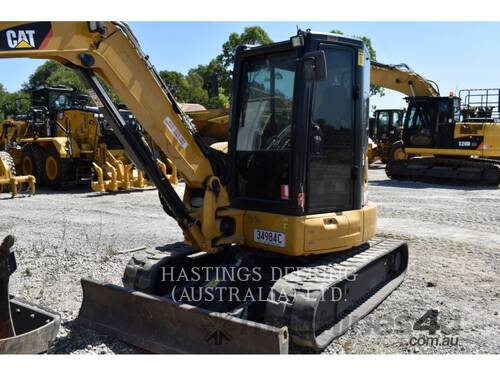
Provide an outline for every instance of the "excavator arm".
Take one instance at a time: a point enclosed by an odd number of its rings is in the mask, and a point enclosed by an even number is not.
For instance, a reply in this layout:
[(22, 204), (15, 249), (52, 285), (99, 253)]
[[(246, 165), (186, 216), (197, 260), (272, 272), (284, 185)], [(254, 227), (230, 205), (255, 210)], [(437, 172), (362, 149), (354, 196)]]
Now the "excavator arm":
[(406, 64), (392, 65), (383, 64), (372, 60), (371, 65), (371, 85), (379, 86), (400, 92), (410, 97), (417, 96), (430, 96), (432, 97), (439, 96), (439, 90), (436, 83), (426, 79), (409, 68)]
[[(159, 190), (162, 202), (168, 213), (176, 219), (194, 248), (208, 252), (216, 251), (219, 245), (238, 242), (237, 229), (224, 239), (220, 229), (221, 220), (216, 213), (229, 205), (229, 197), (222, 180), (224, 158), (221, 153), (207, 147), (196, 133), (194, 126), (183, 112), (141, 49), (137, 40), (127, 25), (119, 22), (0, 22), (0, 58), (30, 58), (55, 60), (78, 71), (97, 105), (101, 108), (120, 140), (135, 163), (148, 174)], [(125, 124), (98, 77), (110, 86), (126, 106), (130, 109), (147, 132), (158, 146), (176, 166), (185, 179), (187, 191), (203, 191), (203, 203), (201, 207), (192, 207), (181, 200), (157, 164), (149, 147)], [(236, 210), (227, 210), (222, 214), (232, 228), (238, 228), (237, 222), (241, 216)], [(231, 219), (232, 213), (237, 218)]]

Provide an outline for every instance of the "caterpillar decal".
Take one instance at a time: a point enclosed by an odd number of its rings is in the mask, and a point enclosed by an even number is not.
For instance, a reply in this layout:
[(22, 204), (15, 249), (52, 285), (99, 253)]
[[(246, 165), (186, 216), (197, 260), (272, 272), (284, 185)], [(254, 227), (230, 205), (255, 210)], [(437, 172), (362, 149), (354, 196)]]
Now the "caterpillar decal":
[(51, 24), (50, 22), (35, 22), (33, 23), (25, 24), (0, 31), (0, 50), (25, 49), (43, 49), (52, 35)]

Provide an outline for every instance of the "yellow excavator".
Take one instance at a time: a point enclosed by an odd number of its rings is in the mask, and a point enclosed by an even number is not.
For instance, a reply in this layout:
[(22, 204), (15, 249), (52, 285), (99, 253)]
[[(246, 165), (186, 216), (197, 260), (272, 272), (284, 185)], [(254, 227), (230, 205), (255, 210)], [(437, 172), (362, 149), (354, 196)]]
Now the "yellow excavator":
[[(499, 107), (500, 89), (474, 89), (462, 90), (458, 95), (440, 96), (437, 87), (433, 82), (417, 75), (408, 80), (409, 95), (406, 99), (408, 104), (401, 139), (392, 144), (389, 151), (389, 161), (386, 166), (386, 174), (392, 179), (412, 180), (441, 183), (456, 183), (480, 186), (498, 186), (500, 182), (500, 144)], [(400, 65), (392, 75), (388, 74), (391, 67), (383, 67), (374, 73), (380, 75), (380, 81), (387, 81), (380, 86), (389, 87), (401, 79), (397, 70), (401, 70)], [(411, 72), (410, 68), (402, 70)]]
[(440, 183), (465, 184), (479, 186), (498, 186), (500, 182), (500, 126), (497, 119), (491, 117), (491, 109), (482, 107), (473, 108), (461, 106), (460, 97), (452, 96), (446, 97), (423, 97), (407, 98), (408, 106), (402, 140), (392, 144), (390, 152), (390, 161), (386, 167), (386, 172), (389, 177), (395, 179), (407, 179), (420, 181)]
[[(0, 22), (0, 58), (30, 58), (53, 59), (77, 71), (133, 161), (157, 187), (164, 210), (178, 222), (186, 242), (131, 258), (123, 277), (124, 287), (82, 279), (83, 301), (78, 320), (82, 323), (152, 352), (233, 353), (288, 353), (290, 341), (298, 346), (321, 350), (384, 300), (404, 279), (408, 261), (408, 246), (402, 241), (376, 238), (376, 205), (367, 200), (367, 167), (366, 156), (370, 69), (368, 54), (362, 41), (346, 36), (300, 31), (288, 40), (259, 47), (240, 46), (235, 55), (229, 142), (224, 148), (219, 142), (209, 148), (164, 84), (127, 24), (118, 22)], [(154, 142), (176, 166), (184, 178), (185, 190), (182, 200), (176, 193), (141, 134), (126, 124), (97, 77), (109, 85), (133, 114)], [(389, 84), (408, 87), (407, 81)]]

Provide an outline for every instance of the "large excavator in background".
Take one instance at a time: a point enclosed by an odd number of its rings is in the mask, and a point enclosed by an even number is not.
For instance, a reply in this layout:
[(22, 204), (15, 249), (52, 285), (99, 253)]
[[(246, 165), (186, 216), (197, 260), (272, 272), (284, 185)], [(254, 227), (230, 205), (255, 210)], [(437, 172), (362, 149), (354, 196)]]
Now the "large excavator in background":
[[(0, 22), (0, 58), (29, 58), (52, 59), (76, 70), (90, 89), (91, 95), (134, 162), (158, 188), (161, 203), (167, 214), (174, 218), (184, 233), (186, 243), (169, 246), (167, 251), (157, 251), (143, 257), (133, 257), (125, 269), (123, 287), (82, 279), (83, 301), (78, 321), (153, 352), (205, 352), (288, 353), (289, 340), (298, 346), (321, 350), (384, 300), (404, 280), (408, 259), (408, 246), (402, 241), (376, 238), (376, 205), (366, 199), (367, 181), (366, 153), (370, 72), (370, 59), (362, 41), (345, 36), (300, 31), (288, 40), (259, 47), (242, 46), (236, 49), (228, 147), (208, 147), (161, 79), (128, 26), (120, 22)], [(178, 168), (185, 181), (184, 197), (180, 199), (141, 134), (126, 124), (97, 77), (110, 86), (156, 144)]]
[(462, 183), (479, 186), (484, 185), (496, 186), (500, 184), (500, 127), (498, 123), (499, 99), (499, 89), (478, 89), (462, 90), (458, 96), (440, 96), (439, 90), (436, 84), (411, 71), (406, 65), (391, 66), (372, 62), (372, 83), (404, 93), (408, 104), (402, 134), (402, 139), (393, 143), (389, 152), (389, 161), (386, 166), (386, 174), (393, 179), (404, 179), (443, 183)]
[(406, 98), (408, 104), (402, 134), (402, 139), (393, 143), (389, 152), (389, 162), (386, 167), (386, 174), (393, 179), (404, 179), (442, 183), (461, 183), (479, 186), (496, 186), (500, 184), (500, 148), (499, 103), (499, 89), (470, 89), (461, 91), (458, 97), (452, 94), (446, 97), (430, 92), (425, 95), (410, 96)]
[[(491, 98), (488, 105), (482, 104), (473, 104), (468, 100), (471, 90), (462, 91), (463, 101), (458, 96), (440, 97), (417, 97), (407, 98), (408, 106), (404, 124), (402, 140), (393, 144), (390, 153), (390, 161), (386, 167), (387, 174), (390, 178), (442, 183), (460, 183), (479, 186), (498, 186), (500, 182), (500, 127), (498, 123), (498, 89), (491, 90), (474, 90), (475, 94), (481, 96), (484, 104), (489, 91), (497, 92), (496, 103), (492, 103)], [(496, 108), (496, 119), (494, 114)]]

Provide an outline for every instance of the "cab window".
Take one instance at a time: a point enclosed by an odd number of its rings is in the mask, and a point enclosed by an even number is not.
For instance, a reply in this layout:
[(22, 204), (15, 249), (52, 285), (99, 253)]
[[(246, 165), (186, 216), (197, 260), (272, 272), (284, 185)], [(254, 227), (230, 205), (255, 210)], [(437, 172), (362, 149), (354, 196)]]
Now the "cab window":
[(237, 182), (237, 193), (239, 197), (264, 200), (289, 201), (290, 181), (293, 102), (296, 62), (295, 52), (287, 52), (272, 56), (249, 58), (244, 66), (241, 104), (236, 144)]

